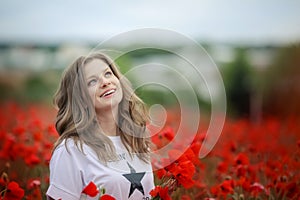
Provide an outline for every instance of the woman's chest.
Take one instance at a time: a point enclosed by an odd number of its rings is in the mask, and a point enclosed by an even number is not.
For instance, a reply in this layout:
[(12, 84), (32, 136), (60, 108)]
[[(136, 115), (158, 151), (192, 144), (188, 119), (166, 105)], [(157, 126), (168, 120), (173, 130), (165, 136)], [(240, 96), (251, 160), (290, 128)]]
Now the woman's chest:
[(113, 161), (108, 162), (106, 165), (104, 165), (91, 157), (84, 168), (83, 181), (85, 186), (92, 181), (100, 188), (105, 189), (106, 193), (111, 195), (118, 199), (148, 199), (150, 190), (154, 187), (153, 181), (153, 177), (152, 168), (150, 163), (146, 163), (142, 161), (136, 156), (131, 157), (129, 154), (124, 151), (118, 151), (117, 153), (118, 159)]

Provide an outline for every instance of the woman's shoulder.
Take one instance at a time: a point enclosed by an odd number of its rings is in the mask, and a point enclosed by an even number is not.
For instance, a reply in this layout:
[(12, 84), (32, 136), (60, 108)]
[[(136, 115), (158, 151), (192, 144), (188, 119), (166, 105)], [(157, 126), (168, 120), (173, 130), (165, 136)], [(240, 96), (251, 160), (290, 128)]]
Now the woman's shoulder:
[(71, 139), (66, 139), (62, 140), (60, 144), (54, 150), (50, 160), (50, 169), (59, 168), (64, 168), (66, 164), (68, 164), (77, 168), (83, 168), (82, 164), (88, 162), (89, 162), (89, 160), (86, 155), (86, 151), (81, 151), (79, 142), (77, 145), (75, 140), (70, 138)]
[(53, 156), (57, 156), (64, 157), (73, 156), (85, 158), (85, 159), (90, 156), (95, 157), (94, 152), (90, 147), (83, 142), (78, 139), (70, 138), (66, 139), (64, 139), (58, 144), (53, 153)]
[(54, 150), (53, 155), (66, 155), (66, 156), (70, 155), (79, 154), (83, 154), (85, 148), (86, 148), (84, 144), (78, 140), (76, 140), (72, 138), (67, 138), (69, 139), (64, 139), (58, 144)]
[(64, 151), (69, 149), (73, 149), (72, 150), (76, 147), (77, 147), (79, 143), (80, 142), (72, 138), (69, 138), (61, 140), (61, 142), (56, 146), (55, 151)]

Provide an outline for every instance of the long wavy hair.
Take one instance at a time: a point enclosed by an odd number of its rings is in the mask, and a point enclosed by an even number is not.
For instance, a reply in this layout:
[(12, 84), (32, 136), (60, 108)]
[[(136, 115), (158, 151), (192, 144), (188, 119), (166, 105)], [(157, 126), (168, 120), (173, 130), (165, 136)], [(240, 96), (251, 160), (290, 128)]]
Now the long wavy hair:
[(84, 66), (88, 63), (95, 59), (99, 59), (107, 63), (114, 74), (119, 80), (123, 91), (123, 97), (118, 107), (118, 112), (117, 131), (120, 136), (121, 140), (132, 157), (135, 153), (142, 161), (149, 162), (149, 157), (150, 141), (148, 133), (146, 129), (146, 124), (148, 120), (148, 113), (144, 103), (134, 92), (129, 81), (121, 73), (116, 65), (107, 55), (100, 53), (96, 53), (89, 55), (80, 57), (64, 71), (59, 87), (54, 97), (54, 104), (58, 110), (55, 126), (60, 136), (54, 145), (54, 149), (65, 140), (72, 138), (75, 142), (76, 146), (83, 152), (83, 144), (85, 144), (95, 151), (99, 159), (105, 163), (117, 158), (116, 152), (114, 146), (109, 138), (101, 131), (96, 115), (95, 108), (89, 95), (84, 73)]

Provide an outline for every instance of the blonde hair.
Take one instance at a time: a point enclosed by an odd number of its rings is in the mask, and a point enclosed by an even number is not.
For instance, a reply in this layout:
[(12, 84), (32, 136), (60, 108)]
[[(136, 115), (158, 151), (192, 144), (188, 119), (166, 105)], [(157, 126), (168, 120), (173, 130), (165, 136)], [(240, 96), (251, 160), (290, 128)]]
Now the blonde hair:
[(149, 162), (149, 156), (150, 139), (146, 130), (146, 123), (148, 119), (148, 115), (146, 107), (142, 100), (134, 93), (130, 83), (120, 72), (116, 65), (107, 55), (100, 53), (95, 53), (91, 55), (80, 57), (64, 71), (59, 87), (54, 97), (54, 103), (58, 109), (56, 120), (56, 129), (60, 136), (55, 144), (54, 149), (64, 140), (72, 138), (79, 149), (83, 151), (82, 145), (85, 144), (95, 151), (99, 159), (105, 163), (108, 161), (116, 159), (117, 157), (114, 146), (109, 138), (105, 134), (101, 132), (96, 116), (96, 112), (88, 92), (83, 67), (88, 63), (95, 59), (99, 59), (107, 63), (114, 74), (119, 80), (123, 91), (123, 97), (119, 105), (117, 127), (121, 140), (128, 151), (131, 155), (136, 154), (142, 161)]

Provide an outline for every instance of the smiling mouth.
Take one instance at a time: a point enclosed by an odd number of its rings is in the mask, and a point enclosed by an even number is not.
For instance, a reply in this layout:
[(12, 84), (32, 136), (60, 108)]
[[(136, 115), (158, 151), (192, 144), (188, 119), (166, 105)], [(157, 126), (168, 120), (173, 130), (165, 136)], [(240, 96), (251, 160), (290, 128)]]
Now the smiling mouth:
[(113, 89), (106, 91), (102, 94), (101, 93), (100, 98), (103, 97), (105, 97), (114, 93), (115, 93), (116, 89)]

